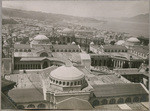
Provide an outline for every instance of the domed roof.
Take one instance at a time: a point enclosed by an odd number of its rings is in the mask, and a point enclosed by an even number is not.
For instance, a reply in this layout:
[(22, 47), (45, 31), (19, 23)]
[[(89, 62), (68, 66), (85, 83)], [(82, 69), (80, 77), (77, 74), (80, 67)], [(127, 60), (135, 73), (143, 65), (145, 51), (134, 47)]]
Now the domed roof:
[(117, 45), (121, 45), (125, 43), (125, 41), (124, 40), (120, 40), (115, 43)]
[(72, 44), (75, 45), (76, 44), (73, 40)]
[(49, 38), (48, 38), (44, 35), (36, 35), (38, 36), (34, 37), (34, 40), (40, 41), (43, 40), (49, 40)]
[(140, 42), (136, 37), (132, 37), (126, 40), (129, 42)]
[(90, 45), (94, 45), (94, 42), (91, 42)]
[(63, 31), (63, 33), (69, 33), (73, 32), (71, 29), (67, 28), (66, 27)]
[(76, 67), (72, 66), (63, 66), (59, 67), (51, 72), (50, 75), (52, 77), (56, 79), (63, 80), (76, 80), (80, 79), (84, 77), (84, 73), (77, 69)]

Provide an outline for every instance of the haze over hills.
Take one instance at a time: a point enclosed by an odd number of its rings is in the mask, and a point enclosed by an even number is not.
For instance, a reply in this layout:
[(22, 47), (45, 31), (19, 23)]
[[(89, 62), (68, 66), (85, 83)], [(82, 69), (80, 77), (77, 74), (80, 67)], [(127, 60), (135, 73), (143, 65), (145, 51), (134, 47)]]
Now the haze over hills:
[(148, 23), (149, 21), (149, 14), (147, 13), (145, 14), (140, 14), (136, 16), (128, 18), (122, 18), (122, 20), (135, 22), (139, 22)]
[(40, 12), (32, 11), (28, 11), (16, 9), (6, 8), (2, 8), (2, 13), (4, 17), (17, 17), (21, 18), (34, 19), (43, 21), (54, 22), (70, 22), (74, 23), (87, 22), (92, 22), (97, 23), (102, 22), (102, 21), (92, 18), (83, 17), (79, 17), (67, 15), (59, 14), (48, 13)]

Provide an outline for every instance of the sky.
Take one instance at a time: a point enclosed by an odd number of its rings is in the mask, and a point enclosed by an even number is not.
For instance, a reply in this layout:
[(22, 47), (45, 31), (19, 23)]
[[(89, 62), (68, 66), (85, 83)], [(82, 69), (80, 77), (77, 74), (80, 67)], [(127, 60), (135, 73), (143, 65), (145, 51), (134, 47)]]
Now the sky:
[(40, 11), (49, 13), (53, 13), (69, 15), (85, 17), (104, 17), (108, 18), (111, 17), (115, 18), (126, 17), (130, 17), (135, 16), (139, 14), (144, 14), (149, 12), (149, 0), (142, 0), (134, 1), (136, 0), (126, 1), (111, 1), (113, 0), (107, 1), (99, 1), (101, 0), (87, 1), (75, 0), (69, 1), (65, 0), (61, 1), (53, 1), (55, 0), (47, 1), (28, 1), (22, 0), (24, 1), (2, 1), (2, 7), (12, 8), (17, 9), (33, 11)]

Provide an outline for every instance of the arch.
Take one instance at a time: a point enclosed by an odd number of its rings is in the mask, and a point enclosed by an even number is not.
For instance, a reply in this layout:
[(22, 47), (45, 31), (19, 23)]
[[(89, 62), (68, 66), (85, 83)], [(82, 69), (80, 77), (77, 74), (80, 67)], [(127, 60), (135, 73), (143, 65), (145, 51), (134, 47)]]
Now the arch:
[(72, 87), (73, 83), (72, 81), (70, 85), (71, 85)]
[(115, 104), (116, 102), (116, 100), (115, 99), (111, 99), (109, 102), (109, 104)]
[(125, 103), (130, 103), (131, 102), (131, 98), (129, 96), (127, 99), (126, 97)]
[(99, 101), (98, 100), (94, 100), (92, 104), (94, 106), (98, 106), (99, 105)]
[(48, 67), (48, 62), (46, 60), (43, 64), (43, 69)]
[(30, 109), (35, 108), (35, 105), (31, 104), (30, 104), (26, 107), (28, 108), (32, 108)]
[(73, 51), (74, 52), (75, 52), (74, 48)]
[(37, 108), (41, 109), (45, 109), (46, 107), (46, 105), (42, 103), (38, 104)]
[(70, 48), (68, 51), (71, 52)]
[(67, 85), (69, 85), (69, 82), (67, 82)]
[(147, 98), (144, 94), (140, 99), (141, 102), (143, 102), (147, 101)]
[(67, 49), (65, 49), (65, 52), (67, 52)]
[(45, 52), (44, 52), (40, 54), (40, 57), (48, 57), (48, 54)]
[(74, 86), (75, 85), (78, 83), (74, 82)]
[(23, 109), (26, 108), (22, 105), (18, 105), (17, 108), (19, 109)]
[(31, 49), (28, 49), (28, 52), (31, 52)]
[(65, 82), (63, 82), (63, 85), (65, 85)]
[(117, 102), (119, 104), (124, 103), (124, 102), (123, 98), (119, 98)]
[(58, 83), (57, 79), (56, 81), (56, 85)]
[(22, 49), (18, 50), (21, 52), (22, 52)]
[(102, 105), (103, 105), (108, 103), (107, 99), (104, 99), (101, 101)]
[(139, 102), (139, 97), (134, 97), (133, 100), (133, 102)]
[(18, 52), (18, 49), (15, 49), (15, 52)]
[(76, 52), (79, 52), (79, 50), (76, 50)]
[(27, 52), (27, 49), (24, 49), (24, 52)]
[(61, 84), (61, 81), (59, 81), (59, 84)]

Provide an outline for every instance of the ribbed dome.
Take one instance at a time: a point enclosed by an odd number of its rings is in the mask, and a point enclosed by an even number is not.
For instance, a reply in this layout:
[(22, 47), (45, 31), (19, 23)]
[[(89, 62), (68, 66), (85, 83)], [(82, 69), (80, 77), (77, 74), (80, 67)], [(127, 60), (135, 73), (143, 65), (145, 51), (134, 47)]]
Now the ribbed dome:
[(51, 77), (56, 79), (63, 80), (75, 80), (82, 79), (84, 77), (84, 73), (77, 69), (76, 67), (72, 66), (63, 66), (59, 67), (51, 72), (50, 75)]
[(44, 35), (36, 35), (38, 36), (34, 37), (34, 40), (40, 41), (43, 40), (49, 40), (49, 38), (48, 38)]
[(130, 38), (126, 40), (129, 42), (140, 42), (137, 38), (133, 37)]

